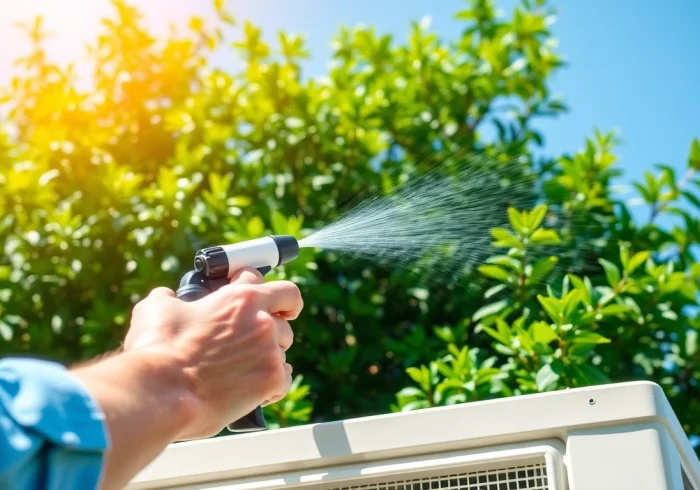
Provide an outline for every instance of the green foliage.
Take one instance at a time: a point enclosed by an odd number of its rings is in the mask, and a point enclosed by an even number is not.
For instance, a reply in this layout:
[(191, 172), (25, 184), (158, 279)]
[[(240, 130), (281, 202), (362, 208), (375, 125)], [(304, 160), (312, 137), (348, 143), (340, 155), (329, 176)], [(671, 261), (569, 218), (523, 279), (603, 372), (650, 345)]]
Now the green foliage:
[[(486, 349), (480, 339), (460, 357), (454, 345), (447, 346), (437, 360), (408, 372), (416, 384), (397, 393), (397, 411), (485, 398), (530, 393), (634, 379), (651, 379), (661, 384), (667, 391), (689, 434), (698, 434), (700, 414), (693, 399), (697, 395), (698, 368), (697, 334), (700, 267), (696, 264), (692, 248), (697, 246), (700, 222), (696, 214), (682, 208), (697, 206), (699, 182), (691, 180), (695, 174), (691, 155), (686, 175), (678, 182), (671, 167), (661, 165), (659, 177), (647, 172), (645, 184), (634, 184), (651, 209), (649, 221), (641, 226), (633, 225), (626, 205), (613, 199), (608, 186), (613, 161), (611, 135), (596, 135), (596, 141), (589, 141), (586, 150), (573, 158), (563, 157), (543, 177), (548, 202), (526, 210), (507, 209), (511, 229), (493, 229), (494, 246), (508, 250), (502, 255), (493, 256), (477, 270), (493, 284), (484, 294), (484, 303), (472, 315), (475, 333), (483, 332), (492, 340)], [(684, 227), (675, 225), (670, 232), (653, 223), (662, 212), (682, 216)], [(458, 398), (441, 396), (447, 386), (458, 388)], [(560, 280), (554, 272), (564, 259), (567, 270)], [(557, 246), (556, 255), (541, 254), (540, 247)], [(581, 243), (595, 254), (585, 258)], [(448, 358), (454, 369), (439, 369)], [(480, 365), (475, 354), (483, 352), (484, 362)], [(459, 362), (469, 352), (471, 363)], [(587, 178), (590, 188), (580, 185)], [(558, 231), (543, 225), (550, 222)], [(595, 257), (596, 265), (588, 264)]]
[[(7, 119), (0, 132), (0, 232), (5, 252), (0, 261), (0, 350), (3, 354), (30, 353), (70, 362), (116, 348), (125, 334), (132, 305), (156, 286), (176, 287), (198, 247), (280, 233), (302, 236), (337, 217), (345, 205), (361, 193), (388, 192), (423, 162), (448, 168), (465, 164), (460, 154), (480, 154), (507, 167), (515, 159), (529, 170), (513, 177), (528, 186), (533, 202), (516, 210), (505, 195), (503, 214), (511, 226), (492, 230), (493, 245), (501, 251), (449, 286), (430, 284), (405, 272), (335, 254), (306, 252), (268, 276), (294, 280), (303, 291), (306, 308), (295, 326), (296, 347), (287, 354), (298, 375), (289, 396), (265, 409), (273, 427), (552, 390), (612, 381), (652, 378), (664, 387), (689, 434), (700, 434), (698, 316), (700, 269), (693, 254), (698, 242), (700, 143), (692, 141), (685, 175), (678, 177), (671, 166), (659, 166), (635, 187), (650, 212), (646, 224), (635, 223), (626, 204), (613, 195), (612, 182), (622, 174), (615, 164), (615, 134), (596, 131), (580, 152), (536, 162), (530, 150), (543, 142), (532, 121), (564, 112), (564, 104), (549, 93), (549, 77), (563, 65), (548, 28), (553, 14), (545, 2), (524, 2), (503, 18), (491, 0), (472, 0), (455, 16), (464, 28), (461, 37), (448, 43), (421, 23), (413, 23), (405, 44), (367, 28), (341, 28), (335, 39), (332, 64), (326, 77), (310, 80), (302, 75), (302, 61), (310, 56), (302, 36), (281, 32), (273, 47), (251, 23), (239, 24), (223, 1), (214, 1), (215, 22), (193, 17), (185, 29), (158, 40), (147, 32), (137, 10), (121, 0), (114, 0), (114, 13), (89, 51), (93, 69), (92, 87), (82, 89), (72, 67), (54, 66), (43, 51), (47, 40), (40, 19), (27, 28), (31, 49), (18, 63), (19, 72), (0, 96)], [(244, 60), (242, 71), (232, 72), (213, 66), (208, 59), (215, 49)], [(658, 225), (660, 215), (675, 218), (669, 229)]]

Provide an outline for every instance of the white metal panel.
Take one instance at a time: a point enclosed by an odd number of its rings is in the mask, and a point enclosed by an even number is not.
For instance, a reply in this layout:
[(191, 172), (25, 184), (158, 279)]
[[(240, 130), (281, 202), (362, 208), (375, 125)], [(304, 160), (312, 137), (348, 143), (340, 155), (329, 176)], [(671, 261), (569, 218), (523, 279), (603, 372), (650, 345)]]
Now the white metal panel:
[(134, 479), (132, 488), (156, 487), (165, 481), (174, 484), (236, 479), (242, 480), (263, 475), (292, 473), (315, 468), (410, 457), (466, 449), (550, 439), (566, 440), (571, 432), (640, 423), (657, 423), (666, 428), (669, 442), (685, 464), (690, 481), (700, 482), (700, 463), (660, 387), (649, 382), (635, 382), (576, 389), (479, 402), (341, 421), (174, 444)]
[(660, 424), (635, 425), (607, 427), (569, 432), (567, 439), (567, 457), (570, 490), (632, 489), (639, 490), (683, 490), (679, 455), (665, 427)]

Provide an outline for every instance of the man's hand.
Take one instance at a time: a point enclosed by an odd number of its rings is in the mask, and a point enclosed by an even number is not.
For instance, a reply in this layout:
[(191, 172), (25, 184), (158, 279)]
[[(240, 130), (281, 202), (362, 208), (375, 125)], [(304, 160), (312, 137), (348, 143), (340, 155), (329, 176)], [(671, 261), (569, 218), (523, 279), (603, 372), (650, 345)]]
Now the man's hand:
[(228, 285), (196, 302), (186, 303), (176, 298), (172, 289), (158, 288), (134, 307), (130, 328), (124, 343), (125, 351), (149, 352), (167, 359), (180, 368), (193, 396), (192, 421), (179, 439), (201, 438), (215, 435), (227, 424), (241, 418), (258, 406), (278, 401), (286, 395), (292, 382), (292, 366), (286, 362), (285, 353), (293, 343), (293, 333), (288, 320), (296, 320), (304, 305), (298, 288), (292, 282), (280, 281), (265, 283), (260, 273), (253, 269), (240, 271)]
[(172, 290), (160, 287), (154, 290), (134, 308), (123, 352), (91, 364), (76, 367), (72, 371), (84, 384), (105, 413), (111, 446), (107, 454), (102, 490), (120, 489), (124, 486), (171, 442), (213, 436), (228, 424), (246, 415), (258, 406), (276, 401), (285, 396), (290, 387), (292, 370), (284, 355), (293, 342), (293, 334), (288, 321), (297, 318), (304, 305), (299, 290), (294, 284), (284, 281), (265, 282), (256, 270), (244, 270), (234, 277), (230, 284), (196, 302), (184, 302), (176, 298)]

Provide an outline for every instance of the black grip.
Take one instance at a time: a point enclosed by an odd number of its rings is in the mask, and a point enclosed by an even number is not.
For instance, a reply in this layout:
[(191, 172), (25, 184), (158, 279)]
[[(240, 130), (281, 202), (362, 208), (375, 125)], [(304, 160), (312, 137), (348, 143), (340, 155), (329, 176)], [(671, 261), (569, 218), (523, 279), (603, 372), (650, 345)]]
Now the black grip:
[(194, 284), (190, 284), (180, 288), (176, 291), (176, 296), (183, 301), (188, 302), (193, 302), (198, 300), (208, 295), (211, 291), (205, 287)]
[(259, 405), (251, 412), (244, 417), (227, 425), (228, 430), (232, 432), (252, 432), (264, 430), (266, 429), (266, 423), (262, 409)]
[(264, 276), (273, 268), (270, 266), (266, 266), (256, 269), (260, 272), (262, 276)]
[[(175, 296), (183, 301), (190, 302), (196, 301), (204, 297), (228, 283), (228, 280), (214, 280), (210, 281), (203, 277), (199, 271), (189, 271), (182, 279)], [(242, 418), (227, 425), (228, 430), (232, 432), (248, 432), (261, 431), (267, 428), (262, 408), (259, 406)], [(271, 270), (271, 267), (262, 267), (257, 270), (264, 276)]]

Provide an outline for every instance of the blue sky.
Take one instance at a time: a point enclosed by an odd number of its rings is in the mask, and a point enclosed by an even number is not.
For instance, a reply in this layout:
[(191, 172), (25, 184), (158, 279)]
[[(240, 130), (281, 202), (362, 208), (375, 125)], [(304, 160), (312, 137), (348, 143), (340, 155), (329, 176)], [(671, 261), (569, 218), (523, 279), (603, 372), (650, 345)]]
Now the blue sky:
[[(604, 130), (618, 129), (622, 143), (617, 152), (625, 174), (621, 184), (640, 177), (656, 163), (665, 163), (684, 170), (691, 138), (700, 136), (700, 36), (697, 30), (700, 20), (700, 3), (696, 0), (606, 0), (568, 1), (560, 0), (553, 3), (560, 12), (553, 30), (560, 43), (559, 50), (570, 64), (553, 78), (552, 90), (563, 95), (570, 109), (566, 115), (537, 123), (544, 133), (547, 154), (577, 151), (596, 126)], [(462, 27), (452, 16), (464, 3), (460, 0), (294, 0), (229, 0), (229, 8), (239, 20), (248, 19), (263, 29), (267, 38), (272, 40), (280, 29), (306, 35), (313, 58), (307, 65), (307, 76), (321, 75), (326, 71), (331, 50), (330, 41), (340, 25), (372, 24), (381, 32), (391, 32), (399, 42), (406, 40), (410, 22), (428, 15), (432, 18), (431, 28), (445, 39), (455, 38)], [(58, 35), (54, 50), (60, 54), (75, 51), (81, 42), (93, 32), (89, 19), (110, 11), (106, 1), (54, 0), (0, 0), (0, 29), (4, 54), (0, 51), (0, 83), (4, 82), (15, 42), (7, 37), (8, 24), (43, 9)], [(187, 14), (210, 12), (210, 2), (190, 0), (147, 0), (138, 3), (155, 29), (163, 29), (169, 20), (181, 20)], [(72, 11), (69, 4), (79, 4), (85, 17), (81, 20), (63, 13)], [(501, 0), (496, 3), (508, 12), (516, 0)], [(646, 211), (640, 210), (634, 214), (642, 220)]]

